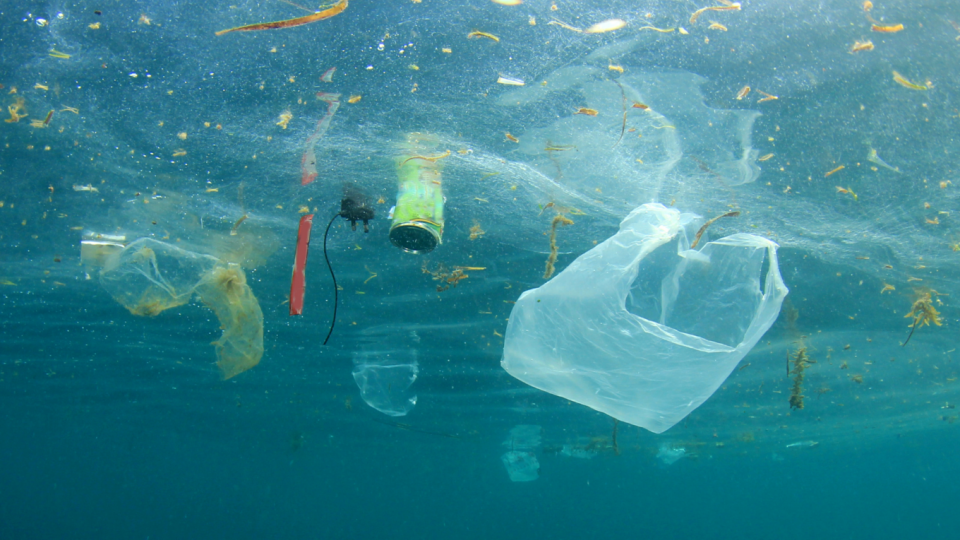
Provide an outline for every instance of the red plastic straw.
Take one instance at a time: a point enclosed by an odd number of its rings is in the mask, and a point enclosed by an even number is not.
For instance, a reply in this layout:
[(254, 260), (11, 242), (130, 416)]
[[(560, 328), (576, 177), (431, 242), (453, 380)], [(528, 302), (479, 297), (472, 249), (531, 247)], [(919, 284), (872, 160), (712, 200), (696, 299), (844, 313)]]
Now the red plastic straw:
[(301, 217), (298, 230), (297, 243), (289, 303), (290, 307), (290, 315), (301, 315), (302, 313), (305, 289), (305, 268), (307, 261), (308, 250), (314, 214), (309, 214)]

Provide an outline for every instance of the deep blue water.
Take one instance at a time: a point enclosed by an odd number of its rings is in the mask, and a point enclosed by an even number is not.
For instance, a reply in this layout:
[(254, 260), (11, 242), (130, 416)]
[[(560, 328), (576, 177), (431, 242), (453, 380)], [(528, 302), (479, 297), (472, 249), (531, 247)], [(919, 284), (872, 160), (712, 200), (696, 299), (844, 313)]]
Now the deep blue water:
[[(960, 8), (953, 2), (875, 2), (870, 12), (855, 1), (744, 2), (740, 11), (707, 11), (691, 24), (691, 14), (706, 4), (528, 0), (516, 7), (486, 1), (352, 2), (335, 18), (294, 28), (213, 35), (220, 29), (307, 14), (289, 3), (0, 2), (0, 101), (7, 121), (0, 128), (0, 538), (616, 538), (955, 538), (957, 529), (959, 414), (956, 298), (960, 296), (958, 201)], [(613, 235), (630, 211), (651, 201), (704, 217), (685, 231), (690, 237), (705, 219), (736, 209), (741, 214), (711, 224), (704, 241), (747, 232), (777, 241), (780, 272), (790, 292), (776, 321), (703, 404), (660, 435), (523, 383), (500, 367), (506, 341), (531, 339), (507, 330), (521, 292), (543, 286), (553, 217), (563, 214), (575, 223), (557, 229), (557, 273)], [(406, 254), (390, 243), (388, 211), (397, 201), (397, 163), (412, 152), (405, 142), (412, 133), (430, 133), (437, 145), (422, 151), (443, 172), (444, 242), (430, 254)], [(223, 332), (205, 274), (187, 260), (241, 270), (262, 314), (263, 350), (258, 366), (222, 381), (213, 344)], [(147, 305), (138, 275), (119, 276), (81, 253), (81, 241), (99, 235), (123, 237), (113, 251), (147, 237), (182, 257), (161, 267), (186, 297), (155, 316), (136, 316), (121, 303), (123, 290)], [(303, 316), (287, 314), (298, 219), (315, 212)], [(341, 93), (339, 107), (315, 148), (318, 180), (302, 187), (300, 165), (308, 139), (328, 109), (316, 92)], [(335, 218), (345, 184), (363, 193), (376, 215), (367, 234)], [(803, 346), (814, 362), (805, 368), (803, 410), (789, 407), (793, 374), (785, 362)], [(532, 482), (512, 481), (502, 457), (515, 450), (531, 453), (540, 465)], [(398, 362), (409, 376), (361, 389), (353, 372)], [(323, 345), (333, 311), (333, 287), (322, 254), (323, 230), (334, 217), (327, 244), (341, 290), (331, 343)], [(696, 322), (727, 321), (733, 310), (704, 298)], [(575, 313), (573, 332), (605, 331), (608, 320)], [(938, 317), (923, 327), (911, 312), (925, 295)], [(625, 20), (625, 28), (595, 35), (580, 31), (612, 17)], [(468, 268), (457, 285), (434, 279), (438, 266)], [(517, 446), (516, 426), (539, 433), (539, 442)], [(896, 34), (871, 31), (871, 24), (905, 26)], [(870, 39), (874, 50), (851, 53), (854, 42)], [(525, 80), (522, 88), (496, 83), (500, 76)], [(893, 71), (926, 90), (896, 83)], [(592, 356), (561, 350), (574, 363)], [(499, 37), (467, 39), (473, 30)], [(333, 83), (318, 80), (332, 66)]]

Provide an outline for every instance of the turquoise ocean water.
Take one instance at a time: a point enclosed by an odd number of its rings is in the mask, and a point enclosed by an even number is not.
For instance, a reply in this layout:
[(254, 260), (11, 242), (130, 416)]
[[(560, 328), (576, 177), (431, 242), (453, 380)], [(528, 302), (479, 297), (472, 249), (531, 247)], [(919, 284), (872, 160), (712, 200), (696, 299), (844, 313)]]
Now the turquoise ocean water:
[[(272, 1), (196, 2), (0, 2), (0, 288), (0, 539), (93, 538), (954, 538), (957, 533), (960, 373), (956, 338), (960, 289), (960, 111), (960, 4), (949, 1), (744, 1), (742, 5), (669, 1), (354, 1), (333, 17), (297, 27), (214, 34), (236, 26), (307, 16), (319, 6)], [(700, 217), (685, 228), (688, 242), (707, 219), (737, 210), (705, 230), (703, 243), (744, 232), (777, 242), (780, 275), (790, 291), (775, 321), (744, 358), (726, 370), (676, 424), (659, 434), (524, 383), (502, 367), (505, 346), (534, 339), (508, 325), (522, 292), (559, 281), (572, 262), (607, 241), (634, 208), (653, 202)], [(409, 158), (443, 182), (443, 242), (428, 254), (405, 253), (390, 242), (390, 209), (397, 204), (398, 164)], [(563, 358), (568, 379), (623, 334), (599, 313), (542, 310), (545, 347)], [(289, 316), (290, 286), (300, 215), (315, 214), (302, 316)], [(689, 329), (734, 321), (735, 293), (724, 302), (707, 295), (688, 297)], [(345, 185), (375, 213), (368, 234), (337, 217)], [(667, 344), (629, 351), (696, 380), (710, 370), (670, 359)], [(336, 328), (325, 346), (335, 299), (321, 244), (330, 219), (327, 251), (340, 286)], [(644, 315), (665, 300), (637, 285), (627, 308)], [(658, 384), (626, 403), (679, 394), (676, 385), (640, 369)], [(217, 368), (218, 353), (254, 361), (228, 372)], [(317, 179), (301, 186), (303, 160), (315, 163)], [(554, 233), (556, 275), (543, 278)], [(595, 294), (590, 284), (565, 291), (564, 299)], [(595, 279), (617, 270), (612, 260), (602, 259)], [(582, 396), (607, 395), (610, 389), (586, 385)], [(638, 282), (661, 283), (645, 266)], [(629, 365), (612, 378), (631, 380)]]

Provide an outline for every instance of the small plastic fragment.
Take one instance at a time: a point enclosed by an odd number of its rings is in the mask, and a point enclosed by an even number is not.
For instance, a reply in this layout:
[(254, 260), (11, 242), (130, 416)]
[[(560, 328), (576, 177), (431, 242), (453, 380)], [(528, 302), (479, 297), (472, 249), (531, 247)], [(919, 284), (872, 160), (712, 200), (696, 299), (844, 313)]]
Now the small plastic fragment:
[(525, 84), (524, 80), (500, 76), (498, 76), (497, 83), (505, 85), (514, 86), (524, 86)]
[(621, 19), (609, 19), (595, 24), (587, 28), (584, 33), (594, 34), (599, 33), (604, 33), (620, 29), (626, 26), (626, 22)]

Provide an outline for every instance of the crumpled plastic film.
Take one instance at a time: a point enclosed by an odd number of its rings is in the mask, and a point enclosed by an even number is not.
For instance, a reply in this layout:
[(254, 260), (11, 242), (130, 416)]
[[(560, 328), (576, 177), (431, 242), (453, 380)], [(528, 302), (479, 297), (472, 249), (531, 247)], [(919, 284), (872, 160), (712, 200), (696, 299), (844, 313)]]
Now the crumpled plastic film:
[(216, 347), (217, 363), (224, 379), (228, 379), (257, 365), (263, 354), (263, 316), (258, 302), (247, 283), (243, 270), (238, 265), (216, 266), (204, 276), (197, 290), (202, 302), (215, 311), (224, 332), (219, 339), (213, 343)]
[(509, 451), (500, 456), (511, 481), (516, 482), (527, 482), (536, 480), (539, 476), (540, 465), (535, 453), (528, 451)]
[(238, 265), (225, 263), (214, 257), (189, 251), (149, 238), (142, 238), (128, 245), (105, 261), (100, 277), (102, 286), (122, 305), (136, 316), (155, 316), (163, 311), (188, 303), (195, 292), (204, 304), (214, 310), (224, 331), (221, 338), (215, 342), (218, 366), (224, 379), (228, 379), (257, 365), (263, 354), (263, 318), (259, 303), (247, 283), (244, 272)]
[(540, 465), (537, 456), (541, 446), (541, 440), (543, 428), (538, 425), (518, 425), (511, 429), (509, 437), (501, 444), (509, 450), (501, 455), (501, 460), (512, 482), (526, 482), (536, 480), (539, 476)]
[[(611, 81), (606, 70), (595, 65), (567, 65), (545, 76), (542, 84), (517, 87), (498, 96), (497, 103), (519, 117), (557, 116), (553, 122), (536, 124), (514, 133), (518, 138), (517, 148), (524, 156), (524, 161), (543, 176), (524, 174), (525, 185), (556, 203), (570, 206), (593, 216), (615, 211), (617, 218), (645, 201), (656, 201), (667, 197), (698, 200), (711, 191), (751, 183), (759, 177), (758, 151), (752, 147), (752, 128), (759, 111), (715, 109), (706, 105), (700, 88), (707, 80), (692, 73), (676, 71), (652, 71), (627, 68), (626, 73)], [(597, 115), (570, 113), (584, 106)]]
[(406, 416), (417, 404), (417, 396), (409, 389), (417, 378), (419, 370), (415, 349), (398, 348), (391, 350), (362, 350), (354, 353), (354, 366), (352, 374), (365, 403), (382, 413), (393, 417)]
[(668, 442), (664, 442), (660, 444), (656, 457), (663, 465), (667, 466), (671, 465), (684, 457), (687, 453), (685, 448), (681, 446), (676, 446), (672, 443)]
[(775, 321), (787, 290), (778, 271), (775, 242), (753, 235), (738, 234), (702, 245), (699, 251), (690, 250), (688, 236), (698, 218), (652, 202), (635, 209), (621, 223), (620, 232), (580, 257), (545, 285), (523, 293), (511, 313), (506, 333), (502, 365), (508, 373), (529, 385), (605, 413), (620, 420), (662, 434), (707, 400)]
[(189, 302), (201, 277), (212, 269), (218, 262), (217, 258), (192, 252), (149, 238), (142, 238), (126, 246), (122, 251), (107, 259), (101, 274), (101, 284), (114, 298), (134, 315), (143, 316), (155, 316), (163, 311)]

